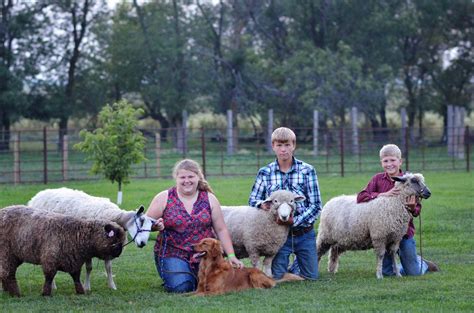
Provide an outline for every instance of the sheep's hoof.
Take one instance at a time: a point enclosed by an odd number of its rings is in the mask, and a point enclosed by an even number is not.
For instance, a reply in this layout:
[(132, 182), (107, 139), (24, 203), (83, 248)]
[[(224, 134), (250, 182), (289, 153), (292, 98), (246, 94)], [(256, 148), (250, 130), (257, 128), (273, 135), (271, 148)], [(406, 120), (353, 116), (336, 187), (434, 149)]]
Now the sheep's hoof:
[(377, 279), (383, 279), (383, 275), (378, 273), (376, 275)]

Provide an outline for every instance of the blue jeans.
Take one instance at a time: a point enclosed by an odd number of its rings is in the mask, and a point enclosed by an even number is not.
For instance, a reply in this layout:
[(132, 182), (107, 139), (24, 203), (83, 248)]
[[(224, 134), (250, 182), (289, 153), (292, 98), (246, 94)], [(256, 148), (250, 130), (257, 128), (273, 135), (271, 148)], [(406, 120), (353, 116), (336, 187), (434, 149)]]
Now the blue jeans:
[[(399, 266), (401, 275), (413, 276), (422, 275), (427, 272), (428, 266), (426, 262), (422, 260), (420, 256), (417, 255), (416, 250), (416, 242), (413, 237), (407, 239), (403, 238), (400, 243), (399, 251), (398, 252), (401, 264)], [(389, 254), (386, 253), (383, 260), (383, 266), (382, 271), (384, 276), (393, 276), (394, 274), (392, 260)]]
[(274, 279), (281, 279), (288, 270), (287, 270), (289, 262), (289, 257), (293, 252), (297, 258), (297, 265), (293, 265), (298, 268), (297, 274), (308, 280), (315, 280), (319, 277), (318, 270), (318, 266), (316, 244), (316, 235), (314, 229), (300, 236), (294, 236), (288, 235), (287, 241), (286, 241), (273, 260), (272, 265), (272, 273)]
[(182, 293), (189, 292), (193, 291), (197, 289), (197, 270), (193, 270), (188, 262), (178, 258), (161, 258), (155, 255), (155, 264), (159, 274), (163, 281), (163, 285), (166, 291), (174, 293)]

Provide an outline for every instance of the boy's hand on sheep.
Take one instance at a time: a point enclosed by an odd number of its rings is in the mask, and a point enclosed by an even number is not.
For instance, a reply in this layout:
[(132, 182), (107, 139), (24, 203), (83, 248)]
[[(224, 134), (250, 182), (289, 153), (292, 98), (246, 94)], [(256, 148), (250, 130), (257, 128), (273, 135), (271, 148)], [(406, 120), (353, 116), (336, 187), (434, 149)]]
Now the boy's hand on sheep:
[(151, 230), (154, 231), (163, 231), (165, 227), (164, 226), (163, 218), (159, 218), (152, 226)]
[(407, 208), (410, 212), (414, 212), (417, 202), (415, 195), (413, 195), (406, 198), (406, 202), (405, 204)]
[(389, 197), (396, 196), (400, 194), (400, 189), (398, 188), (392, 188), (392, 189), (386, 192), (382, 193), (379, 194), (379, 196)]
[(260, 205), (260, 209), (266, 210), (267, 211), (271, 209), (271, 202), (262, 202)]

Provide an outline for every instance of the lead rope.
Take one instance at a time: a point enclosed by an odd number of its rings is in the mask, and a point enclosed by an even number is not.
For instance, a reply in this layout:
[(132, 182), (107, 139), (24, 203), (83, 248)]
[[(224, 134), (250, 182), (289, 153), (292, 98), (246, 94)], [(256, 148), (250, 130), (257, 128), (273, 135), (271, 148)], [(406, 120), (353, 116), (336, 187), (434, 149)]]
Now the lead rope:
[[(198, 278), (191, 269), (191, 271), (170, 271), (162, 269), (162, 272), (167, 273), (176, 273), (187, 274), (192, 275), (195, 279), (197, 284), (198, 281)], [(163, 243), (166, 239), (165, 238), (165, 233), (162, 233), (162, 238), (160, 239), (159, 248), (159, 253), (160, 255), (163, 247)], [(192, 263), (188, 260), (184, 260), (189, 264), (189, 266), (192, 270)], [(162, 267), (161, 265), (160, 267)]]
[(419, 230), (420, 248), (420, 259), (421, 257), (420, 264), (420, 275), (422, 275), (423, 269), (423, 259), (422, 242), (422, 225), (421, 210), (419, 216)]

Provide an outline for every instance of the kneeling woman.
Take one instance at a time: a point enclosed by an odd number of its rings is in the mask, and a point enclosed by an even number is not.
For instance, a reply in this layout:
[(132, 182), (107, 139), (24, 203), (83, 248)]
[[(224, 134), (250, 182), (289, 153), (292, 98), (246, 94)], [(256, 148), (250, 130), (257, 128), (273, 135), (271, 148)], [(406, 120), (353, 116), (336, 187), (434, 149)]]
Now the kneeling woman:
[(213, 238), (217, 235), (230, 262), (235, 266), (240, 268), (244, 266), (235, 256), (231, 240), (222, 215), (220, 204), (208, 183), (205, 179), (199, 165), (193, 160), (186, 159), (177, 163), (173, 170), (173, 176), (176, 182), (176, 186), (161, 192), (154, 197), (146, 213), (150, 217), (157, 219), (153, 230), (160, 230), (154, 249), (155, 261), (158, 272), (164, 283), (165, 289), (169, 292), (188, 292), (196, 290), (199, 261), (193, 258), (193, 245), (197, 243), (204, 238)]

